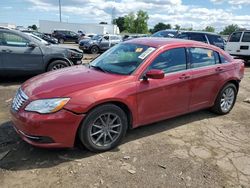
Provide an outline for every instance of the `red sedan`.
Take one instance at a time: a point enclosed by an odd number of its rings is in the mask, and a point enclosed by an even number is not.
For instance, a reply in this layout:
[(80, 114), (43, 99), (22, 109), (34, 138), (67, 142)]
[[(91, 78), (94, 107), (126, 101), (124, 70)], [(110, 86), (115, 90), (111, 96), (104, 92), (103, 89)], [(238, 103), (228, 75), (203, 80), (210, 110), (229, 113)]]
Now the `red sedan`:
[(128, 41), (115, 46), (97, 58), (88, 65), (71, 67), (43, 74), (30, 79), (20, 87), (13, 101), (11, 109), (12, 118), (16, 130), (25, 141), (35, 146), (51, 148), (56, 147), (73, 147), (77, 137), (90, 151), (105, 151), (117, 146), (125, 135), (128, 128), (133, 128), (202, 109), (209, 108), (217, 114), (228, 114), (233, 107), (237, 96), (240, 81), (243, 77), (244, 71), (244, 63), (240, 60), (236, 60), (219, 48), (199, 42), (174, 39), (141, 38)]

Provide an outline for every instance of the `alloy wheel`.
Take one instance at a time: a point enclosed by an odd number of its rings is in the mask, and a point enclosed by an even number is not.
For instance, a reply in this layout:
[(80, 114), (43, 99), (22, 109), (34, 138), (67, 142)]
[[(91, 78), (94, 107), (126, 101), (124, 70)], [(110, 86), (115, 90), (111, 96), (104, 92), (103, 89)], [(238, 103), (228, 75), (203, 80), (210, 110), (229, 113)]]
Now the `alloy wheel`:
[(223, 112), (227, 112), (230, 111), (230, 110), (233, 105), (235, 98), (235, 90), (234, 92), (233, 88), (230, 87), (228, 88), (223, 92), (220, 103), (221, 109)]
[(115, 142), (120, 135), (122, 131), (122, 123), (121, 118), (117, 115), (113, 113), (104, 113), (97, 117), (94, 121), (91, 128), (90, 129), (90, 136), (92, 143), (96, 145), (97, 146), (105, 146), (110, 145)]

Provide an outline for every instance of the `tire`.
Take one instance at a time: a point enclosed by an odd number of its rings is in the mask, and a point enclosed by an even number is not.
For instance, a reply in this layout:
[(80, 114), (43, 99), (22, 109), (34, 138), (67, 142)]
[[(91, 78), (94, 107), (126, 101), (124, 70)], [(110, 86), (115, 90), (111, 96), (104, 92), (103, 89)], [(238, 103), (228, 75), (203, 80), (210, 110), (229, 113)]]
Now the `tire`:
[(235, 103), (237, 97), (237, 93), (238, 93), (237, 89), (235, 85), (231, 83), (228, 83), (222, 88), (217, 97), (214, 105), (211, 109), (211, 111), (217, 114), (222, 115), (229, 113), (232, 109)]
[(99, 52), (99, 47), (97, 46), (92, 46), (90, 50), (91, 53), (94, 54), (98, 54)]
[(62, 38), (61, 38), (57, 41), (61, 44), (65, 43), (64, 42), (64, 39)]
[(51, 71), (61, 69), (69, 66), (69, 65), (66, 61), (62, 60), (56, 60), (52, 62), (51, 62), (48, 67), (47, 70), (47, 71)]
[[(91, 151), (96, 152), (101, 152), (110, 150), (117, 146), (121, 142), (125, 135), (128, 127), (128, 122), (127, 117), (124, 111), (119, 107), (115, 105), (111, 104), (106, 104), (98, 107), (89, 112), (80, 127), (78, 131), (78, 135), (80, 140), (85, 147)], [(109, 121), (108, 119), (109, 116)]]

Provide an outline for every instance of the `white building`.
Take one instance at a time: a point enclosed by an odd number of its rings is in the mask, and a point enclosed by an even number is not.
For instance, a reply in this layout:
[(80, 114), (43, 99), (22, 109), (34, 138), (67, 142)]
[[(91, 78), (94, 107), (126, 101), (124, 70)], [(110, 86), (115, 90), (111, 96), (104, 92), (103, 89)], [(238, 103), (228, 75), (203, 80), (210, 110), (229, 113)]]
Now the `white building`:
[(0, 23), (0, 27), (4, 27), (12, 29), (15, 29), (16, 27), (16, 25), (15, 24), (7, 23)]
[(39, 20), (39, 31), (45, 33), (51, 33), (55, 30), (57, 29), (61, 29), (70, 30), (76, 32), (81, 31), (84, 33), (104, 34), (119, 34), (119, 27), (118, 29), (117, 25), (107, 24), (103, 24), (85, 23), (87, 24), (81, 23), (72, 23), (62, 22), (43, 20)]

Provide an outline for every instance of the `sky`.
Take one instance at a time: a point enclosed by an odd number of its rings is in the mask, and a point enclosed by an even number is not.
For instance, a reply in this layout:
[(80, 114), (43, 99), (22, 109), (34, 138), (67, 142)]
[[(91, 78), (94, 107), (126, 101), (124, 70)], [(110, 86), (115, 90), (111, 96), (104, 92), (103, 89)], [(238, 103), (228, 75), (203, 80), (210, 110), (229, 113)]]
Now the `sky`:
[[(148, 24), (150, 28), (159, 22), (173, 25), (177, 24), (184, 28), (192, 27), (195, 29), (203, 29), (207, 26), (213, 26), (217, 31), (221, 31), (226, 26), (230, 24), (236, 24), (241, 27), (250, 29), (250, 0), (111, 0), (61, 0), (62, 10), (62, 22), (81, 23), (98, 23), (102, 21), (110, 23), (113, 8), (115, 17), (123, 16), (131, 12), (136, 12), (140, 9), (146, 11), (149, 15), (149, 19)], [(0, 23), (12, 23), (17, 25), (26, 26), (34, 24), (39, 25), (39, 20), (48, 20), (59, 21), (59, 8), (58, 4), (59, 0), (0, 0)]]

